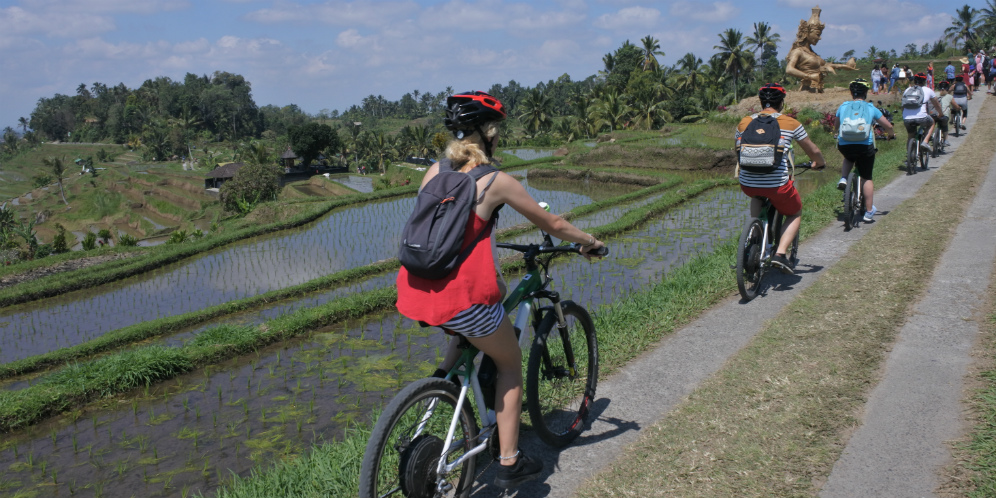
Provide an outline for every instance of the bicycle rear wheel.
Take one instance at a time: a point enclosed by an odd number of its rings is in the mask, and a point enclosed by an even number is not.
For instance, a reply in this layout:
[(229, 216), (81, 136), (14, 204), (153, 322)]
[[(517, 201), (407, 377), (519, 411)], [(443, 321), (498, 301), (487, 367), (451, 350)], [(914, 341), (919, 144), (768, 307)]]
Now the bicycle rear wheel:
[(954, 121), (953, 119), (954, 127), (954, 135), (956, 136), (960, 136), (961, 132), (961, 120), (962, 120), (960, 111), (955, 116)]
[(759, 289), (764, 272), (761, 256), (762, 256), (763, 225), (759, 219), (755, 218), (744, 228), (739, 241), (736, 264), (736, 275), (738, 288), (743, 299), (749, 301), (756, 297)]
[(928, 165), (931, 155), (930, 153), (922, 149), (919, 154), (920, 163), (921, 169), (925, 171), (928, 169)]
[(907, 143), (906, 169), (907, 175), (912, 175), (916, 173), (916, 168), (918, 160), (918, 153), (919, 145), (915, 138), (910, 138)]
[[(431, 498), (436, 496), (438, 478), (436, 466), (443, 449), (449, 427), (455, 413), (459, 394), (452, 381), (436, 378), (419, 379), (405, 388), (389, 403), (379, 417), (368, 442), (361, 467), (359, 487), (359, 498), (403, 497), (408, 498)], [(461, 457), (476, 444), (477, 428), (473, 413), (466, 399), (459, 415), (459, 422), (447, 459), (451, 463)], [(475, 458), (471, 457), (444, 479), (443, 487), (447, 490), (438, 496), (465, 498), (469, 496), (474, 480)]]
[(566, 446), (584, 430), (596, 390), (598, 377), (598, 345), (594, 324), (587, 311), (572, 301), (562, 301), (561, 305), (566, 325), (560, 328), (555, 311), (546, 312), (536, 331), (528, 362), (526, 383), (528, 412), (533, 426), (540, 438), (549, 445), (557, 448)]
[(860, 204), (860, 183), (858, 173), (853, 170), (849, 173), (844, 195), (844, 218), (845, 230), (849, 230), (858, 226), (858, 221), (862, 215), (862, 207)]

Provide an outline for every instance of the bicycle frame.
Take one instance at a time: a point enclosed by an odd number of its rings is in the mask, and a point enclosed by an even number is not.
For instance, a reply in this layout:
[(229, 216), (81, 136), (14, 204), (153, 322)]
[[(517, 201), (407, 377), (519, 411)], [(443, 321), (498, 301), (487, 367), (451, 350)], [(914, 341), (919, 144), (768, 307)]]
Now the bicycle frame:
[[(472, 458), (486, 449), (497, 422), (495, 411), (487, 408), (474, 363), (479, 350), (460, 335), (460, 347), (463, 351), (457, 362), (445, 377), (448, 381), (458, 375), (464, 378), (454, 413), (436, 470), (438, 476), (446, 475), (462, 465), (467, 458)], [(545, 289), (550, 280), (549, 276), (541, 273), (541, 265), (545, 271), (545, 266), (535, 261), (539, 249), (553, 246), (550, 236), (544, 232), (544, 244), (536, 246), (537, 252), (527, 252), (525, 256), (527, 266), (526, 273), (515, 288), (502, 303), (506, 313), (518, 307), (515, 325), (521, 349), (527, 339), (526, 326), (530, 318), (537, 324), (541, 316), (541, 308), (535, 306), (537, 299), (547, 299), (551, 301), (560, 325), (564, 327), (565, 323), (558, 292)], [(481, 442), (452, 463), (446, 464), (447, 457), (450, 453), (463, 404), (471, 390), (483, 426), (478, 438)], [(430, 407), (423, 418), (422, 424), (426, 423), (432, 416), (435, 407)], [(436, 486), (443, 486), (444, 482), (441, 476)], [(416, 435), (421, 432), (423, 425), (416, 430)], [(572, 358), (573, 352), (565, 352)]]

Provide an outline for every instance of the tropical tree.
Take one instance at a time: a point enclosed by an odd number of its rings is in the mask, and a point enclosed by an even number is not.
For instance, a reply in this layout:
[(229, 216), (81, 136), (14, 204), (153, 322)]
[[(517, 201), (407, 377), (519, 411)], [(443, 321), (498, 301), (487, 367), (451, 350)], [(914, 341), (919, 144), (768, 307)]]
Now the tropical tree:
[(27, 128), (29, 124), (29, 120), (27, 118), (23, 117), (19, 117), (18, 122), (19, 126), (23, 127), (22, 128), (22, 134), (26, 134), (27, 132)]
[(699, 86), (704, 77), (703, 70), (703, 62), (701, 58), (696, 57), (693, 53), (689, 52), (684, 55), (676, 64), (679, 69), (679, 73), (675, 78), (677, 89), (683, 91), (694, 92)]
[(595, 128), (599, 129), (606, 127), (611, 131), (624, 128), (629, 121), (633, 109), (626, 103), (625, 98), (613, 89), (610, 88), (605, 90), (597, 101), (592, 105), (591, 115)]
[(719, 45), (713, 47), (719, 51), (719, 55), (726, 73), (732, 74), (734, 81), (734, 98), (737, 99), (739, 82), (740, 75), (748, 71), (752, 68), (754, 60), (753, 54), (745, 48), (742, 38), (742, 33), (738, 30), (730, 28), (719, 34), (720, 41)]
[(996, 0), (986, 0), (986, 7), (979, 10), (980, 20), (981, 25), (990, 31), (996, 30)]
[(328, 125), (314, 122), (299, 126), (291, 127), (288, 134), (294, 152), (302, 159), (303, 164), (306, 168), (324, 150), (331, 149), (335, 150), (339, 148), (340, 143), (336, 132)]
[(49, 167), (54, 175), (56, 176), (63, 202), (68, 206), (68, 202), (65, 196), (63, 185), (63, 181), (65, 177), (66, 168), (65, 167), (65, 157), (61, 158), (51, 156), (43, 159), (43, 164)]
[(957, 9), (953, 18), (951, 26), (945, 29), (944, 34), (957, 45), (959, 38), (963, 41), (962, 50), (966, 48), (970, 41), (974, 39), (974, 33), (981, 21), (976, 17), (979, 12), (974, 8), (966, 4), (961, 8)]
[(754, 32), (752, 36), (749, 36), (744, 40), (747, 45), (753, 46), (752, 51), (755, 57), (767, 50), (773, 50), (777, 48), (777, 43), (781, 42), (780, 34), (772, 33), (770, 24), (764, 22), (753, 23)]
[(644, 71), (649, 71), (657, 69), (661, 66), (660, 65), (657, 59), (658, 55), (664, 58), (665, 54), (661, 49), (661, 46), (658, 40), (647, 34), (641, 41), (643, 46), (643, 64), (642, 64)]
[(520, 104), (521, 111), (519, 117), (528, 132), (535, 136), (550, 129), (553, 123), (552, 118), (552, 103), (550, 98), (538, 88), (532, 88)]
[(879, 54), (879, 50), (876, 46), (872, 45), (873, 46), (870, 46), (866, 53), (866, 57), (868, 60), (872, 60), (876, 58)]

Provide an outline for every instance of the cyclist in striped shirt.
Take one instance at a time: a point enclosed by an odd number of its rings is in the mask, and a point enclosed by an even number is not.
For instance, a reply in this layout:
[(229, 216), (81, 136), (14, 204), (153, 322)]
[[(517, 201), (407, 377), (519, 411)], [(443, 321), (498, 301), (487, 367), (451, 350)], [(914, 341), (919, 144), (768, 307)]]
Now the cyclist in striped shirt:
[[(771, 263), (782, 272), (788, 274), (794, 274), (791, 264), (786, 256), (786, 251), (800, 228), (802, 207), (801, 198), (794, 186), (788, 166), (788, 154), (784, 154), (780, 166), (770, 173), (753, 173), (740, 169), (739, 180), (742, 192), (751, 197), (750, 211), (752, 216), (758, 216), (762, 205), (761, 197), (768, 198), (777, 211), (785, 215), (786, 219), (777, 249)], [(823, 155), (817, 145), (811, 140), (802, 124), (794, 118), (780, 114), (786, 94), (785, 89), (778, 84), (768, 84), (761, 87), (758, 94), (763, 109), (760, 113), (743, 118), (737, 126), (735, 137), (738, 150), (743, 133), (756, 116), (766, 114), (776, 118), (780, 131), (779, 145), (789, 147), (795, 140), (813, 162), (812, 169), (823, 169), (826, 165)]]

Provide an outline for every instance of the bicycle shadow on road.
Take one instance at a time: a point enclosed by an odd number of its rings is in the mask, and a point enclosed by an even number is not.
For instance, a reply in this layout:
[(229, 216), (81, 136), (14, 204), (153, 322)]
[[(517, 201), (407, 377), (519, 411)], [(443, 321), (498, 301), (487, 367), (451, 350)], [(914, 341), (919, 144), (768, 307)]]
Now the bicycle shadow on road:
[(792, 275), (785, 274), (773, 269), (766, 274), (757, 292), (757, 296), (751, 300), (740, 299), (739, 304), (747, 304), (759, 298), (766, 297), (769, 291), (780, 292), (793, 290), (795, 284), (799, 283), (805, 274), (814, 274), (822, 271), (825, 267), (821, 265), (801, 264), (797, 264)]
[[(531, 430), (520, 434), (520, 448), (533, 457), (542, 461), (544, 465), (542, 475), (536, 480), (528, 482), (515, 489), (505, 490), (493, 485), (498, 463), (478, 460), (478, 476), (470, 496), (474, 498), (495, 498), (499, 497), (540, 498), (549, 496), (553, 490), (546, 481), (552, 475), (561, 470), (562, 466), (569, 468), (574, 467), (574, 460), (590, 463), (591, 454), (574, 456), (569, 460), (562, 460), (562, 452), (571, 448), (595, 444), (615, 437), (626, 432), (642, 429), (637, 422), (624, 420), (612, 417), (601, 417), (612, 401), (608, 398), (600, 398), (593, 403), (589, 420), (593, 421), (587, 430), (565, 448), (561, 449), (551, 447), (542, 442)], [(603, 430), (595, 435), (590, 429), (595, 424), (613, 426), (608, 430)]]

